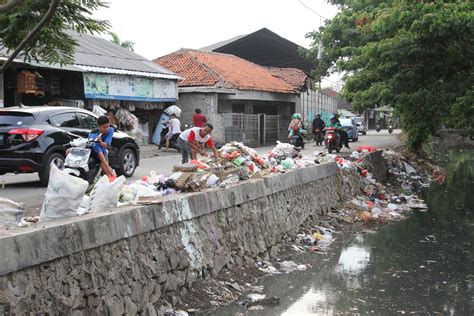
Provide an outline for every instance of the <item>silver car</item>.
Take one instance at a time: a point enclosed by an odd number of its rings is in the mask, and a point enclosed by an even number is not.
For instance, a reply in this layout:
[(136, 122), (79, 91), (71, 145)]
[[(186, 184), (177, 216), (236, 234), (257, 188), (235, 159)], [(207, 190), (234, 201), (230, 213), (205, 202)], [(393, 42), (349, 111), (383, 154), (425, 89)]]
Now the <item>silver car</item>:
[(363, 118), (361, 117), (354, 117), (352, 118), (354, 122), (357, 126), (358, 132), (364, 134), (362, 135), (366, 135), (367, 131), (366, 125)]

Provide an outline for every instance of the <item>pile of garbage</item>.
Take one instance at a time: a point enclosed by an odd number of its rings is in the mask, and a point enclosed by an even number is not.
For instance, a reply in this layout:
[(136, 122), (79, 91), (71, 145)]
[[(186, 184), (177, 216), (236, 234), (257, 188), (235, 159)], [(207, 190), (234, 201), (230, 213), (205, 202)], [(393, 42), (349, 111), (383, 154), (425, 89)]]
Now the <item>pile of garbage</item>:
[(172, 174), (168, 177), (152, 173), (139, 181), (123, 186), (120, 195), (120, 203), (143, 204), (152, 203), (156, 201), (162, 196), (182, 192), (193, 192), (208, 188), (223, 187), (250, 179), (257, 179), (272, 173), (283, 173), (290, 170), (309, 166), (317, 164), (312, 157), (302, 157), (298, 149), (290, 144), (278, 142), (276, 146), (268, 154), (260, 155), (255, 150), (239, 142), (231, 142), (220, 148), (218, 152), (219, 156), (218, 162), (211, 158), (203, 160), (193, 160), (189, 163), (175, 166)]

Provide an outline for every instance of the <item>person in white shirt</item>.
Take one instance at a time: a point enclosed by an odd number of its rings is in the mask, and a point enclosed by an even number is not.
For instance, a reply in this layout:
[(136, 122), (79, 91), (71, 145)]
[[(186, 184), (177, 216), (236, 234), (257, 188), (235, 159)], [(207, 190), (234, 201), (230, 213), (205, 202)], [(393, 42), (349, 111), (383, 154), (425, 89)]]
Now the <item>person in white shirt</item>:
[(168, 127), (168, 132), (165, 137), (166, 141), (166, 147), (165, 151), (168, 151), (170, 143), (170, 141), (175, 140), (181, 132), (181, 125), (179, 120), (175, 114), (172, 114), (169, 120), (165, 123)]
[(178, 144), (181, 148), (182, 160), (182, 164), (188, 163), (190, 155), (194, 159), (196, 159), (196, 152), (200, 153), (202, 156), (207, 157), (207, 154), (202, 148), (199, 144), (206, 144), (213, 152), (214, 157), (217, 163), (218, 159), (218, 153), (216, 149), (213, 141), (210, 134), (213, 129), (213, 124), (207, 123), (202, 127), (193, 127), (186, 130), (181, 133), (178, 139)]

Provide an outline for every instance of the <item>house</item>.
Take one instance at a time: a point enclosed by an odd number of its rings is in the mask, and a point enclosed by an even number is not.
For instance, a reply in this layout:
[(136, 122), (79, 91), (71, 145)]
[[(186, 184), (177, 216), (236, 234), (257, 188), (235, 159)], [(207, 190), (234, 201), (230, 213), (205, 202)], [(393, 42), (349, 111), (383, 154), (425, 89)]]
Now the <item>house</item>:
[[(0, 106), (15, 106), (21, 103), (25, 105), (60, 105), (80, 107), (90, 109), (94, 105), (98, 105), (107, 110), (120, 111), (120, 115), (117, 123), (125, 130), (131, 128), (128, 113), (134, 114), (139, 120), (143, 134), (150, 134), (163, 109), (171, 104), (175, 104), (178, 98), (177, 89), (177, 80), (181, 78), (170, 71), (135, 53), (105, 39), (68, 30), (67, 32), (76, 42), (73, 64), (64, 66), (33, 61), (25, 63), (19, 56), (0, 78)], [(8, 58), (9, 54), (5, 49), (0, 49), (0, 64)], [(134, 133), (138, 132), (135, 125)]]
[(217, 52), (231, 54), (268, 68), (274, 75), (286, 81), (294, 86), (300, 93), (300, 106), (295, 109), (297, 112), (301, 113), (306, 124), (310, 124), (316, 114), (321, 114), (322, 118), (328, 122), (333, 113), (337, 112), (337, 108), (341, 101), (338, 97), (325, 92), (317, 88), (317, 84), (310, 75), (311, 72), (316, 66), (304, 58), (300, 52), (307, 50), (306, 49), (282, 37), (266, 28), (263, 28), (255, 32), (248, 34), (239, 36), (204, 47), (199, 50), (209, 52)]
[(213, 133), (215, 140), (222, 143), (233, 140), (242, 141), (253, 146), (257, 146), (272, 143), (286, 136), (288, 123), (291, 115), (300, 105), (299, 91), (296, 87), (279, 77), (275, 76), (266, 68), (232, 55), (188, 49), (182, 49), (168, 55), (155, 59), (154, 62), (165, 68), (169, 69), (184, 79), (178, 81), (179, 98), (178, 105), (182, 110), (181, 118), (182, 124), (192, 124), (192, 118), (195, 108), (200, 108), (216, 129)]
[(263, 28), (250, 34), (242, 35), (207, 46), (200, 49), (201, 51), (210, 52), (219, 52), (234, 55), (262, 66), (284, 68), (294, 68), (302, 70), (308, 74), (314, 69), (315, 65), (304, 58), (300, 53), (304, 48), (282, 37), (266, 28)]

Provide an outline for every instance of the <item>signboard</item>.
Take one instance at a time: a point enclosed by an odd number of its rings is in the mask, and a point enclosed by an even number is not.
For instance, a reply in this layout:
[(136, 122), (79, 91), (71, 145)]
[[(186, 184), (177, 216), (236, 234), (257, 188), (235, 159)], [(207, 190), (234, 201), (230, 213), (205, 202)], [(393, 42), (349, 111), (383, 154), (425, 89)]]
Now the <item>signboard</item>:
[(98, 74), (92, 73), (83, 73), (84, 83), (84, 89), (85, 97), (91, 99), (102, 99), (123, 100), (153, 102), (175, 102), (177, 98), (177, 81), (171, 80), (148, 78), (120, 75)]

